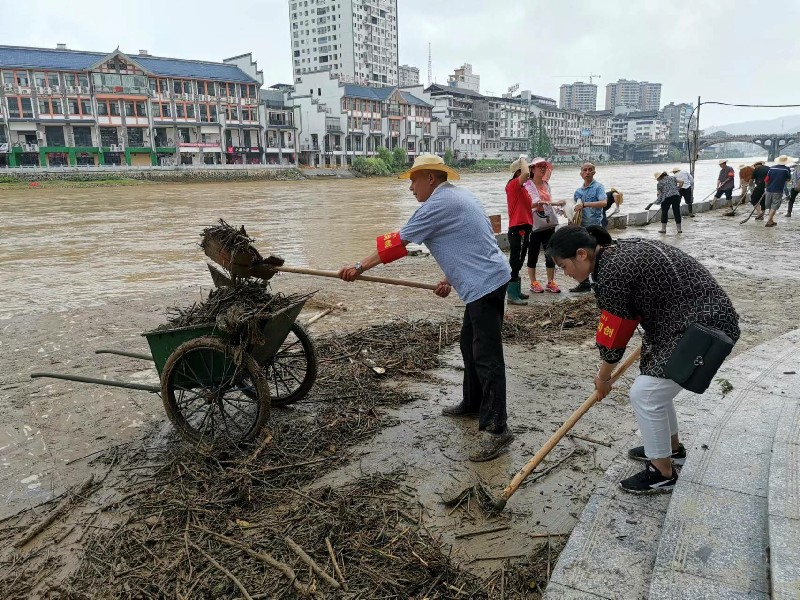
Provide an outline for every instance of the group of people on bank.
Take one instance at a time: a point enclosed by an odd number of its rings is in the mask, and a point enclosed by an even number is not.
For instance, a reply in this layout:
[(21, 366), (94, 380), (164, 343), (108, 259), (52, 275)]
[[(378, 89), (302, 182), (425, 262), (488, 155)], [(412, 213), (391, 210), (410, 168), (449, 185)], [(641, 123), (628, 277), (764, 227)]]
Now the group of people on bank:
[[(776, 160), (774, 165), (768, 166), (761, 160), (757, 161), (751, 165), (739, 165), (740, 191), (739, 204), (743, 204), (748, 201), (748, 196), (756, 214), (755, 220), (760, 221), (767, 219), (765, 227), (776, 227), (775, 216), (784, 199), (788, 197), (786, 217), (791, 217), (794, 203), (797, 196), (800, 191), (800, 159), (790, 157), (786, 155), (780, 155)], [(722, 168), (730, 171), (730, 178), (733, 179), (733, 169), (721, 163)]]
[[(729, 298), (705, 267), (692, 257), (664, 242), (633, 238), (614, 241), (603, 226), (604, 210), (622, 194), (607, 191), (594, 178), (595, 166), (588, 162), (581, 167), (582, 185), (575, 193), (575, 211), (581, 223), (549, 228), (534, 226), (552, 219), (554, 202), (547, 182), (550, 167), (544, 159), (519, 159), (512, 165), (513, 177), (506, 186), (510, 204), (514, 199), (514, 231), (518, 238), (509, 260), (501, 253), (480, 201), (466, 189), (452, 184), (460, 175), (435, 155), (420, 155), (400, 177), (411, 180), (410, 190), (420, 205), (402, 229), (376, 237), (376, 249), (360, 261), (340, 268), (339, 278), (351, 282), (371, 268), (403, 258), (408, 243), (425, 244), (445, 275), (433, 292), (444, 299), (454, 289), (465, 305), (460, 340), (464, 369), (461, 399), (441, 412), (448, 417), (477, 419), (482, 438), (468, 459), (476, 462), (493, 460), (506, 451), (514, 437), (508, 425), (505, 367), (502, 338), (506, 294), (511, 286), (518, 291), (524, 244), (538, 244), (536, 258), (544, 251), (548, 285), (538, 287), (558, 294), (554, 273), (556, 265), (595, 294), (600, 312), (596, 340), (601, 360), (592, 382), (600, 400), (611, 392), (611, 371), (626, 351), (636, 330), (642, 330), (641, 371), (629, 393), (644, 445), (629, 449), (628, 457), (644, 463), (644, 470), (619, 482), (624, 491), (640, 494), (671, 492), (687, 451), (681, 446), (673, 400), (682, 388), (702, 393), (739, 336), (738, 317)], [(537, 259), (528, 260), (534, 294)]]

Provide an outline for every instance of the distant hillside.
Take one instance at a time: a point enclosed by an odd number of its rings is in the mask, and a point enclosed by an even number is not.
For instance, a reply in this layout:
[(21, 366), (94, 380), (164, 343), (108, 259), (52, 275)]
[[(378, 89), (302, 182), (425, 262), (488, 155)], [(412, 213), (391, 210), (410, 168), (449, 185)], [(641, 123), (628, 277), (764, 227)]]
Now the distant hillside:
[(788, 115), (783, 117), (767, 120), (750, 121), (703, 128), (706, 133), (713, 133), (719, 131), (724, 131), (730, 134), (735, 135), (783, 133), (789, 133), (800, 132), (800, 115)]

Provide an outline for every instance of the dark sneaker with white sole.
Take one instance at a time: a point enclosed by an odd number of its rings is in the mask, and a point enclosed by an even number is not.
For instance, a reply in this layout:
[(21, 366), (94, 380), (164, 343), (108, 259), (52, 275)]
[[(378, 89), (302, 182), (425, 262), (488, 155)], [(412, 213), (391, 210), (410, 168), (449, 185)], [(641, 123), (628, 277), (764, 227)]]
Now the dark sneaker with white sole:
[[(678, 450), (672, 453), (671, 456), (672, 461), (675, 466), (684, 466), (686, 459), (686, 451), (684, 445), (679, 443)], [(634, 460), (646, 462), (650, 459), (645, 455), (644, 446), (639, 446), (630, 449), (628, 452), (628, 457)]]
[(664, 477), (649, 461), (645, 463), (644, 470), (624, 480), (620, 481), (619, 485), (622, 490), (629, 493), (641, 495), (659, 494), (672, 492), (678, 480), (678, 472), (673, 467), (672, 477)]
[(507, 427), (504, 432), (499, 434), (484, 432), (482, 434), (479, 449), (469, 455), (470, 462), (484, 462), (492, 460), (498, 457), (507, 451), (509, 444), (513, 441), (514, 437)]

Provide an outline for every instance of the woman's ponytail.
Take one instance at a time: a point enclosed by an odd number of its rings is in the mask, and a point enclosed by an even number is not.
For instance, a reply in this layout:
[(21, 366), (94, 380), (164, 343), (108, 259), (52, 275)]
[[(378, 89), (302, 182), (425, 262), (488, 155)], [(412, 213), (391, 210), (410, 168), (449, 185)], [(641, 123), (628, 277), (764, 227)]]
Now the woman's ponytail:
[(589, 234), (596, 240), (597, 245), (604, 246), (612, 245), (615, 242), (606, 229), (600, 225), (589, 225), (586, 229)]

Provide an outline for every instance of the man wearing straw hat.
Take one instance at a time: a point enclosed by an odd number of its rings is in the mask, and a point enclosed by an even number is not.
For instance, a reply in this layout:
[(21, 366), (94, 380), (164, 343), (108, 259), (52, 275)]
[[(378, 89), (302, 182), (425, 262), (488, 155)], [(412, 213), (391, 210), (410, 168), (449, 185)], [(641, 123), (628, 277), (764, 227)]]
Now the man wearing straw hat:
[(723, 159), (719, 161), (720, 171), (718, 178), (718, 182), (715, 195), (715, 199), (720, 199), (724, 194), (729, 203), (732, 203), (732, 192), (734, 188), (734, 169), (727, 166), (727, 161)]
[(464, 365), (462, 402), (442, 410), (446, 416), (477, 416), (482, 437), (479, 448), (468, 456), (472, 462), (490, 461), (505, 452), (513, 437), (507, 425), (505, 369), (501, 334), (506, 291), (511, 275), (509, 264), (497, 244), (489, 221), (478, 199), (466, 189), (453, 186), (449, 180), (458, 180), (460, 176), (437, 155), (424, 154), (417, 157), (410, 169), (400, 174), (398, 178), (411, 180), (410, 190), (421, 204), (400, 231), (379, 236), (376, 241), (377, 249), (359, 262), (340, 268), (339, 277), (352, 282), (362, 273), (380, 264), (386, 264), (406, 255), (407, 243), (425, 244), (445, 275), (435, 290), (436, 296), (448, 297), (452, 286), (466, 305), (460, 337), (460, 344)]
[(774, 220), (775, 215), (783, 199), (785, 186), (791, 180), (792, 174), (788, 166), (793, 160), (786, 155), (781, 155), (776, 160), (776, 164), (769, 168), (766, 179), (765, 208), (769, 213), (765, 227), (775, 227), (777, 224)]
[(740, 205), (746, 203), (748, 194), (751, 192), (753, 185), (753, 179), (754, 167), (750, 165), (739, 165), (739, 169), (740, 187), (741, 191), (739, 203)]
[(688, 216), (694, 218), (695, 216), (693, 212), (693, 187), (694, 181), (692, 176), (687, 170), (683, 170), (679, 167), (674, 167), (672, 170), (673, 175), (680, 184), (679, 193), (686, 203), (688, 207)]

